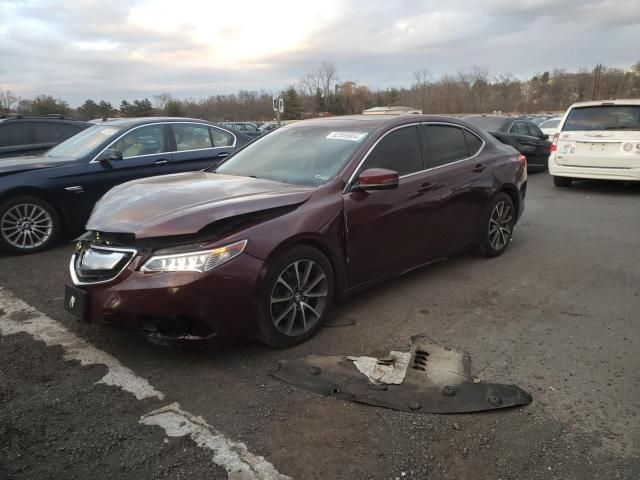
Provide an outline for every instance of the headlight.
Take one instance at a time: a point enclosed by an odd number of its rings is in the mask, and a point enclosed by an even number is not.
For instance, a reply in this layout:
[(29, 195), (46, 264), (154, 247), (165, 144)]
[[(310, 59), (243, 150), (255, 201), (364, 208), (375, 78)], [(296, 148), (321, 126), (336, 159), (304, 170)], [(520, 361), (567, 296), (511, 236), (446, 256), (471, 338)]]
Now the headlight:
[(242, 241), (214, 249), (178, 254), (152, 256), (141, 268), (141, 272), (169, 272), (188, 271), (203, 272), (208, 271), (221, 265), (232, 259), (242, 253), (247, 243), (247, 239)]

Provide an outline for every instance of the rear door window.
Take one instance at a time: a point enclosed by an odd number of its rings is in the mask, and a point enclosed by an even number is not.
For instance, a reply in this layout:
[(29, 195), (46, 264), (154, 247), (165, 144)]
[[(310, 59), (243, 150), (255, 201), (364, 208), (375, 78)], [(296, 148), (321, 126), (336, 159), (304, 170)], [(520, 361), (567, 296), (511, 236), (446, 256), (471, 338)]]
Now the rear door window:
[(213, 145), (208, 126), (202, 125), (183, 123), (172, 124), (172, 127), (175, 138), (177, 151), (197, 150), (201, 149), (212, 148)]
[(63, 141), (79, 132), (80, 128), (67, 124), (59, 122), (33, 122), (35, 139), (35, 143), (39, 144), (42, 143), (58, 143)]
[(380, 141), (369, 155), (361, 170), (372, 168), (382, 168), (398, 172), (400, 176), (416, 172), (424, 169), (422, 157), (422, 153), (418, 131), (416, 126), (407, 126), (391, 132)]
[(18, 146), (27, 145), (31, 143), (29, 136), (29, 128), (27, 122), (8, 122), (6, 123), (0, 124), (0, 147)]
[(124, 158), (162, 153), (167, 151), (165, 143), (164, 125), (147, 125), (133, 130), (126, 134), (109, 147), (119, 150)]
[(444, 165), (467, 158), (470, 156), (463, 129), (455, 126), (441, 125), (427, 125), (423, 127), (425, 131), (429, 147), (429, 153), (427, 157), (427, 167), (434, 167)]
[(619, 105), (580, 107), (571, 109), (563, 126), (561, 131), (591, 131), (614, 130), (631, 130), (640, 131), (640, 105)]

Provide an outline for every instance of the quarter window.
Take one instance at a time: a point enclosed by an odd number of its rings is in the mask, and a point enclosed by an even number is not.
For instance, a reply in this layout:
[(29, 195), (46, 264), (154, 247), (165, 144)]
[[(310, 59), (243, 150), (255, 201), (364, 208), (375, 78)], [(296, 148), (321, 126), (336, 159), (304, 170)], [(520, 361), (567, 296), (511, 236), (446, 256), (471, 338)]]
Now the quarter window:
[(76, 127), (63, 123), (49, 122), (34, 122), (35, 143), (51, 143), (60, 142), (78, 133), (80, 129)]
[(482, 146), (483, 141), (479, 137), (472, 133), (467, 130), (463, 130), (464, 136), (467, 144), (469, 156), (473, 156), (476, 155)]
[(531, 136), (538, 138), (542, 138), (543, 134), (541, 130), (535, 125), (529, 122), (528, 127)]
[(381, 140), (368, 157), (364, 164), (362, 169), (377, 168), (382, 168), (396, 171), (400, 175), (404, 175), (422, 170), (423, 168), (422, 154), (417, 127), (411, 126), (399, 129), (390, 133)]
[(172, 125), (175, 137), (177, 151), (194, 150), (212, 148), (213, 146), (208, 127), (204, 125), (186, 124), (182, 123)]
[(127, 158), (137, 156), (154, 154), (166, 152), (164, 129), (163, 125), (148, 125), (136, 129), (126, 134), (120, 139), (109, 147), (118, 150), (122, 153), (123, 158)]
[(470, 157), (463, 129), (454, 126), (440, 125), (425, 125), (425, 129), (429, 146), (428, 167), (434, 167), (444, 165)]
[(234, 142), (234, 138), (231, 134), (217, 128), (210, 127), (211, 136), (212, 138), (214, 147), (225, 147), (232, 146)]
[(524, 122), (516, 122), (512, 128), (511, 130), (520, 135), (531, 136), (531, 134), (526, 123)]

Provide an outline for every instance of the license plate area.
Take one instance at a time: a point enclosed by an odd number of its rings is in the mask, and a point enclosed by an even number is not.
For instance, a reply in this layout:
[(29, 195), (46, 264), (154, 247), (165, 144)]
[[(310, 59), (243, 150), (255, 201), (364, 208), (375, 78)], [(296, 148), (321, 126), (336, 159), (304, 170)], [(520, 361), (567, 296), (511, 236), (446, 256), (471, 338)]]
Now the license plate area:
[(90, 296), (88, 292), (67, 284), (65, 288), (64, 306), (66, 310), (75, 316), (84, 321), (88, 320), (88, 309)]

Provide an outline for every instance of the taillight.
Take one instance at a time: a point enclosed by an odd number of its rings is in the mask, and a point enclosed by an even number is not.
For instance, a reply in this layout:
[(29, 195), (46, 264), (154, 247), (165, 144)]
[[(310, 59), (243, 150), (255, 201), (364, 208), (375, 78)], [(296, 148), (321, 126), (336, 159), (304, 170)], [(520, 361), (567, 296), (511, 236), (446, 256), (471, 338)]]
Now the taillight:
[(526, 170), (527, 164), (527, 160), (525, 156), (523, 155), (519, 155), (518, 160), (522, 165)]
[(549, 147), (549, 150), (552, 152), (557, 151), (557, 145), (559, 137), (559, 133), (555, 133), (553, 137), (553, 139), (552, 143)]

